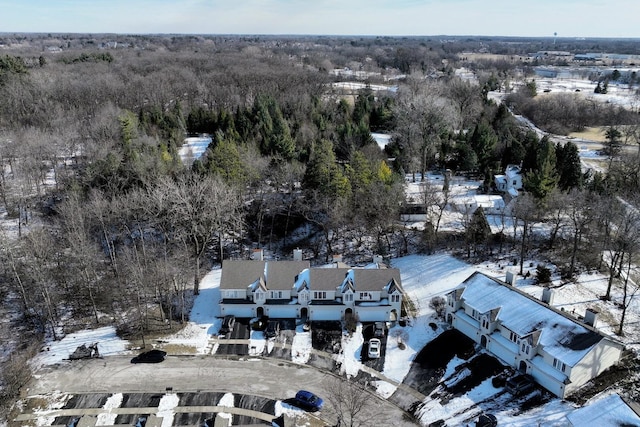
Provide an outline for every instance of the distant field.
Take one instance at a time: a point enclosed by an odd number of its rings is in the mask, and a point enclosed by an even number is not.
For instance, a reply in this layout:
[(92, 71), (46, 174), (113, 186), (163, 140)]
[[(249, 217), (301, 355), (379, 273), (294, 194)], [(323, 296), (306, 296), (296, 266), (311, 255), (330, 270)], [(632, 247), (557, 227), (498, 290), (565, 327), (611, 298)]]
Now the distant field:
[(574, 132), (569, 134), (569, 137), (589, 140), (597, 142), (605, 142), (606, 138), (605, 135), (606, 129), (602, 127), (590, 127), (581, 132)]

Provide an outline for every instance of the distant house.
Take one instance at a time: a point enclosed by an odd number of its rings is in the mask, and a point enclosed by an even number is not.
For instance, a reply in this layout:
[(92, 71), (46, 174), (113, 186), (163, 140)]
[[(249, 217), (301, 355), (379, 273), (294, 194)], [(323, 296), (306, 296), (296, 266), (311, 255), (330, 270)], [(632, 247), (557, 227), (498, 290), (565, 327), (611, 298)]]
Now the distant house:
[(567, 415), (568, 425), (574, 427), (579, 427), (591, 425), (596, 426), (640, 426), (640, 419), (638, 407), (636, 403), (630, 402), (622, 398), (617, 394), (612, 394), (595, 402), (574, 411)]
[(523, 187), (522, 175), (520, 166), (511, 164), (506, 167), (504, 175), (494, 175), (494, 183), (497, 191), (508, 194), (514, 197), (518, 195), (518, 191), (522, 189)]
[(332, 264), (330, 268), (311, 268), (308, 261), (227, 260), (223, 262), (220, 289), (221, 295), (220, 306), (222, 315), (231, 315), (248, 318), (266, 316), (274, 318), (294, 318), (314, 320), (342, 320), (350, 316), (355, 316), (362, 321), (383, 321), (396, 320), (400, 315), (403, 295), (399, 269), (385, 268), (376, 263), (374, 268), (350, 268), (341, 263)]
[(503, 197), (499, 195), (467, 195), (453, 198), (452, 197), (451, 204), (456, 211), (466, 213), (473, 213), (477, 208), (482, 207), (486, 214), (499, 214), (505, 211), (505, 203)]
[(574, 392), (587, 382), (618, 362), (625, 347), (621, 343), (601, 333), (594, 327), (597, 320), (597, 312), (589, 309), (581, 321), (550, 306), (553, 295), (552, 290), (544, 289), (542, 302), (510, 285), (476, 271), (455, 289), (447, 294), (446, 317), (449, 324), (469, 337), (505, 363), (522, 372), (528, 373), (543, 387), (562, 398)]

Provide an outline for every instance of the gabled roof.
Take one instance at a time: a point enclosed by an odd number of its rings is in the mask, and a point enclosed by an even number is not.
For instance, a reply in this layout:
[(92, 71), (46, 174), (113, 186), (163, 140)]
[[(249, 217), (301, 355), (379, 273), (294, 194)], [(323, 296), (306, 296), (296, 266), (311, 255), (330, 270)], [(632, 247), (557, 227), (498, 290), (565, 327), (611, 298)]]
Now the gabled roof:
[(341, 286), (350, 270), (346, 268), (314, 268), (310, 270), (310, 286), (312, 291), (322, 290), (327, 291), (336, 291), (339, 286)]
[(354, 279), (356, 291), (377, 291), (381, 292), (388, 288), (393, 282), (393, 287), (400, 289), (400, 284), (401, 282), (399, 270), (394, 268), (386, 268), (382, 269), (354, 269)]
[(307, 261), (275, 261), (273, 262), (267, 262), (265, 274), (266, 278), (266, 285), (269, 290), (291, 290), (295, 282), (297, 274), (310, 267), (310, 263)]
[(249, 260), (224, 260), (222, 267), (220, 289), (244, 289), (260, 280), (264, 282), (265, 268), (265, 261)]
[(296, 275), (295, 280), (293, 287), (296, 292), (300, 292), (304, 290), (309, 290), (310, 286), (310, 269), (308, 268), (303, 270), (298, 274)]
[(500, 307), (497, 319), (506, 328), (514, 332), (520, 337), (524, 337), (537, 331), (539, 332), (539, 343), (547, 353), (566, 364), (573, 367), (602, 340), (606, 338), (615, 343), (615, 341), (605, 336), (595, 329), (588, 326), (568, 315), (548, 306), (516, 288), (476, 271), (460, 285), (459, 289), (463, 289), (461, 299), (471, 308), (481, 313), (485, 313)]

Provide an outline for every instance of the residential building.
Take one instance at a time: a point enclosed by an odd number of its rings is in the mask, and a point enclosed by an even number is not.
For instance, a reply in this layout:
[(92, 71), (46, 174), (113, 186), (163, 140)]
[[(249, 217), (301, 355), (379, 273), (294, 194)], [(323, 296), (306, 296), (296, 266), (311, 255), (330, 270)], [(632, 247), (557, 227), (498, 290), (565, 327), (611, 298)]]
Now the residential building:
[(497, 191), (504, 193), (506, 193), (512, 197), (516, 197), (523, 186), (521, 167), (518, 165), (509, 164), (505, 169), (505, 175), (494, 175), (494, 183)]
[(400, 317), (403, 294), (399, 270), (385, 267), (378, 263), (373, 264), (373, 268), (351, 268), (342, 263), (334, 263), (327, 267), (311, 268), (308, 261), (267, 261), (259, 260), (227, 260), (223, 262), (220, 288), (221, 298), (220, 302), (221, 314), (249, 318), (265, 316), (276, 318), (293, 318), (313, 320), (342, 320), (350, 316), (355, 316), (362, 321), (391, 321)]
[(543, 302), (512, 286), (477, 271), (455, 289), (447, 294), (446, 317), (449, 324), (472, 339), (506, 364), (531, 375), (540, 385), (561, 398), (573, 393), (586, 383), (619, 361), (625, 347), (620, 342), (600, 332), (594, 327), (597, 320), (597, 311), (588, 309), (582, 321), (551, 306), (553, 292), (547, 288), (543, 293)]

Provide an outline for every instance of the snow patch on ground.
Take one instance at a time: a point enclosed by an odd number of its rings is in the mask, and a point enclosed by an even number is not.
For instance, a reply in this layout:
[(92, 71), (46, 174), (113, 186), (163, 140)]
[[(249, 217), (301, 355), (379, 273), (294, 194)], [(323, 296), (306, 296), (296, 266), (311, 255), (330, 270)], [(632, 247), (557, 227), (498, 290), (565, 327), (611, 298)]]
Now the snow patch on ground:
[[(235, 406), (234, 401), (234, 395), (231, 393), (225, 393), (221, 398), (219, 402), (218, 401), (218, 406), (229, 407), (233, 408)], [(233, 415), (230, 413), (223, 412), (219, 412), (218, 415), (222, 418), (229, 419), (227, 420), (232, 420)]]
[(341, 373), (347, 374), (347, 377), (356, 377), (362, 366), (360, 357), (364, 340), (362, 332), (362, 324), (358, 323), (355, 331), (351, 335), (347, 334), (343, 334), (341, 352), (336, 358), (337, 362), (341, 365)]
[(312, 345), (312, 341), (311, 332), (305, 332), (302, 325), (300, 325), (296, 328), (296, 332), (293, 340), (291, 349), (292, 361), (295, 363), (302, 364), (306, 364), (309, 360), (311, 355)]
[(179, 396), (174, 393), (170, 394), (167, 394), (162, 397), (159, 403), (157, 417), (162, 417), (162, 427), (170, 427), (172, 426), (175, 413), (174, 412), (175, 407), (177, 407), (179, 403)]
[(118, 408), (120, 407), (123, 401), (123, 393), (116, 393), (109, 397), (106, 401), (103, 407), (107, 412), (101, 413), (97, 416), (96, 426), (110, 426), (114, 425), (117, 417), (117, 413), (111, 413), (111, 409)]
[(101, 356), (107, 356), (121, 354), (128, 352), (129, 345), (128, 341), (122, 339), (117, 336), (115, 328), (111, 326), (79, 331), (67, 335), (60, 340), (47, 342), (40, 353), (33, 358), (31, 362), (32, 366), (35, 370), (45, 365), (52, 365), (57, 363), (61, 363), (68, 358), (75, 351), (78, 346), (85, 345), (89, 346), (94, 343), (98, 343), (98, 349)]

